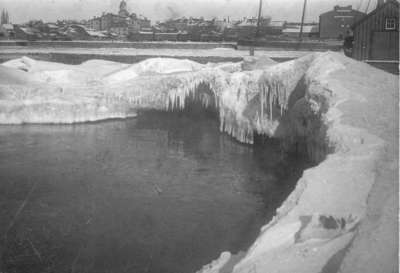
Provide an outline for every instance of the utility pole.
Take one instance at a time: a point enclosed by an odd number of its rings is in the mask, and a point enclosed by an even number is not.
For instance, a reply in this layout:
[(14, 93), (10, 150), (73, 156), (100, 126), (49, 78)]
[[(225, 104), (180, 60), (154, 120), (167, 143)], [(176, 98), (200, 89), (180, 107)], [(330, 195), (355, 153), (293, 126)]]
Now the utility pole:
[(304, 0), (303, 10), (302, 15), (301, 25), (299, 37), (300, 41), (302, 41), (303, 32), (303, 28), (305, 16), (307, 1), (308, 0)]
[(261, 18), (262, 12), (262, 8), (263, 0), (260, 0), (259, 3), (259, 7), (258, 18), (257, 23), (256, 36), (255, 34), (256, 38), (259, 37), (260, 31)]

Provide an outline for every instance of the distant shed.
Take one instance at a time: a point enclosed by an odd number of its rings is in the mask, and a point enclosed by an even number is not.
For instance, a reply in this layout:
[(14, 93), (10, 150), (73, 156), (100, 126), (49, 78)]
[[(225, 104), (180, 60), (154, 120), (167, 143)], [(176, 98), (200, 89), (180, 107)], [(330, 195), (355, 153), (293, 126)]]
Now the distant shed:
[[(319, 33), (319, 29), (318, 25), (306, 25), (304, 26), (303, 27), (303, 37), (318, 37)], [(282, 30), (282, 35), (287, 37), (298, 38), (300, 34), (301, 28), (300, 26), (290, 26)]]
[(354, 36), (353, 51), (352, 55), (354, 59), (367, 61), (376, 60), (389, 60), (399, 62), (399, 3), (395, 0), (387, 0), (386, 2), (380, 1), (381, 3), (377, 8), (362, 19), (355, 23), (352, 27)]

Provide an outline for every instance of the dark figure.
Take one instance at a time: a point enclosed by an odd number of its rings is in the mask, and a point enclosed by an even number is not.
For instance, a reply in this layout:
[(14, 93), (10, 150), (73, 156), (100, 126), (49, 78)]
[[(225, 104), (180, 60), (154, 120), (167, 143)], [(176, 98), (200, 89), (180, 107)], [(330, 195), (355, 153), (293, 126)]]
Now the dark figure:
[(347, 31), (346, 36), (344, 39), (343, 48), (345, 56), (352, 57), (353, 44), (354, 38), (354, 37), (350, 31)]

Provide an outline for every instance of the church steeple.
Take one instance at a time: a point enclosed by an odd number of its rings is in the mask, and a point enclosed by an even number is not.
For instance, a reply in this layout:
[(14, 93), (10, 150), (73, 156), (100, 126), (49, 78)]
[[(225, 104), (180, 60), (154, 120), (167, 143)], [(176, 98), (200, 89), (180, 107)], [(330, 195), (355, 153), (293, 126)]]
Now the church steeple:
[(124, 17), (128, 17), (129, 15), (129, 13), (127, 9), (127, 4), (125, 0), (122, 0), (120, 3), (119, 11), (119, 15)]
[(125, 0), (122, 0), (120, 3), (120, 12), (122, 10), (126, 10), (127, 9), (127, 5)]

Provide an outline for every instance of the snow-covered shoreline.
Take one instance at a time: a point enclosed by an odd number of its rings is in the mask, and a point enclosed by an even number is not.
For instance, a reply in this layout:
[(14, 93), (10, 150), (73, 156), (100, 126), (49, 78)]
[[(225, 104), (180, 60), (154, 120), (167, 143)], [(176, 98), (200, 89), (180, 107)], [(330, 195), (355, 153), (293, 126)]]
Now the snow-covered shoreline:
[[(172, 57), (214, 57), (237, 58), (242, 58), (249, 55), (249, 50), (236, 50), (232, 48), (195, 49), (184, 49), (162, 48), (96, 48), (52, 47), (34, 47), (12, 46), (1, 46), (1, 54), (4, 55), (8, 54), (12, 55), (43, 54), (72, 54), (77, 55), (81, 54), (90, 55), (130, 56), (137, 55), (153, 57), (159, 56)], [(291, 50), (255, 50), (255, 56), (267, 56), (271, 58), (297, 58), (312, 53), (311, 51)]]
[(286, 118), (280, 120), (281, 124), (287, 123), (286, 137), (292, 138), (304, 145), (310, 156), (321, 162), (316, 167), (306, 170), (292, 193), (277, 211), (276, 215), (272, 221), (262, 228), (260, 235), (244, 257), (237, 258), (227, 252), (219, 258), (203, 268), (200, 272), (308, 272), (396, 272), (398, 264), (398, 213), (396, 209), (398, 202), (398, 95), (398, 78), (360, 63), (335, 54), (328, 53), (314, 59), (306, 70), (301, 86), (305, 89), (304, 95), (289, 112)]
[[(37, 123), (70, 123), (132, 116), (140, 109), (174, 110), (185, 108), (185, 99), (196, 100), (205, 106), (212, 106), (218, 108), (221, 130), (242, 142), (253, 143), (253, 132), (283, 139), (288, 147), (296, 146), (320, 165), (305, 171), (295, 190), (278, 210), (275, 218), (262, 229), (259, 237), (242, 259), (224, 252), (220, 258), (202, 269), (202, 272), (344, 272), (378, 272), (376, 268), (393, 269), (396, 263), (396, 247), (397, 213), (378, 213), (397, 200), (397, 181), (393, 181), (398, 163), (397, 127), (393, 115), (398, 113), (398, 78), (335, 53), (311, 53), (296, 60), (278, 64), (269, 63), (244, 70), (242, 64), (232, 63), (203, 65), (186, 60), (152, 59), (133, 65), (129, 65), (103, 61), (90, 61), (77, 66), (40, 62), (25, 58), (11, 61), (0, 66), (0, 124)], [(380, 255), (372, 255), (384, 243), (386, 247)], [(373, 249), (364, 249), (363, 245), (372, 245)], [(374, 233), (374, 228), (380, 228), (384, 231)], [(386, 196), (380, 203), (378, 196)], [(341, 257), (333, 259), (345, 250)]]

